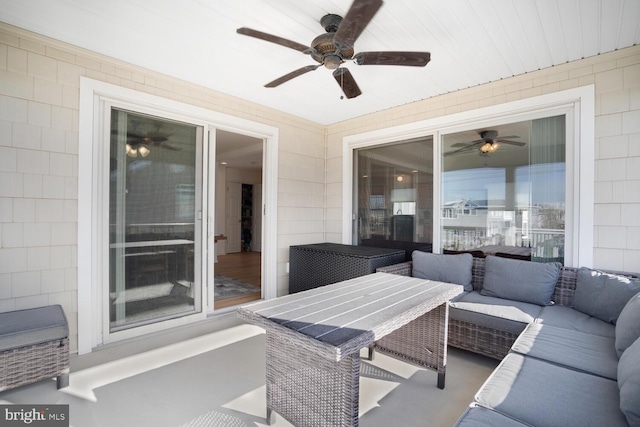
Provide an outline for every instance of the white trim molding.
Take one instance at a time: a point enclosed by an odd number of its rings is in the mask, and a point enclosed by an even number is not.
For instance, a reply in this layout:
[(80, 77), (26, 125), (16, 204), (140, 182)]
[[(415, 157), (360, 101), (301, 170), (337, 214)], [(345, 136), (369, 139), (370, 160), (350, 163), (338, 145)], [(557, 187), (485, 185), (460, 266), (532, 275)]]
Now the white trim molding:
[[(263, 299), (269, 299), (277, 296), (277, 219), (278, 128), (199, 107), (87, 78), (81, 76), (80, 87), (78, 184), (78, 354), (90, 353), (96, 347), (106, 342), (101, 330), (103, 321), (102, 309), (95, 303), (101, 301), (104, 261), (97, 249), (107, 215), (99, 199), (103, 182), (98, 171), (103, 170), (100, 161), (105, 159), (99, 151), (101, 142), (104, 138), (105, 130), (100, 128), (102, 103), (106, 100), (133, 105), (141, 109), (160, 111), (167, 114), (200, 123), (205, 127), (205, 156), (206, 150), (207, 131), (220, 129), (249, 136), (263, 140), (265, 149), (263, 175), (264, 198), (263, 219)], [(154, 328), (141, 327), (147, 332), (187, 323), (192, 320), (182, 318), (165, 322)], [(214, 309), (207, 296), (208, 285), (202, 287), (205, 311)], [(212, 259), (216, 255), (204, 253), (203, 259)], [(210, 181), (202, 184), (204, 190), (215, 181)], [(208, 314), (203, 312), (197, 317), (202, 318)], [(202, 274), (205, 282), (208, 274)], [(204, 250), (211, 250), (206, 244)]]

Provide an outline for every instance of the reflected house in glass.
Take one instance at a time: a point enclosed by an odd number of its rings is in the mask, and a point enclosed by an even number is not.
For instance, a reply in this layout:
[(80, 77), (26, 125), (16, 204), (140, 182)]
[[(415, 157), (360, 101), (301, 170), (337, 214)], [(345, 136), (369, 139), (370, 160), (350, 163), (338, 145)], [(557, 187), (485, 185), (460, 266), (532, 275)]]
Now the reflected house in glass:
[(479, 135), (485, 135), (487, 131), (478, 129), (443, 135), (441, 234), (441, 247), (445, 250), (462, 250), (485, 249), (485, 253), (500, 251), (509, 251), (513, 248), (527, 248), (526, 253), (534, 260), (552, 260), (562, 262), (564, 253), (565, 188), (566, 177), (565, 156), (565, 145), (566, 133), (564, 115), (497, 126), (492, 133), (510, 135), (512, 139), (517, 139), (518, 143), (500, 144), (489, 154), (481, 149), (482, 140), (473, 140)]

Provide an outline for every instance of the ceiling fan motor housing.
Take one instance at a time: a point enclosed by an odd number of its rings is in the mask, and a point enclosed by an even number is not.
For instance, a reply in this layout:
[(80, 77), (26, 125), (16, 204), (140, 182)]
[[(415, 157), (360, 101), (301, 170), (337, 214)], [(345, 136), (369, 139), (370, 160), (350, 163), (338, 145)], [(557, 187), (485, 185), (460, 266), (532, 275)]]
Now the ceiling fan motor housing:
[(327, 32), (316, 37), (311, 43), (311, 55), (314, 60), (322, 64), (329, 69), (337, 69), (343, 63), (345, 59), (352, 59), (354, 52), (353, 47), (341, 50), (336, 47), (334, 43), (334, 36), (342, 20), (341, 16), (333, 14), (327, 14), (321, 20), (321, 24)]
[(498, 137), (498, 132), (494, 130), (488, 130), (480, 132), (480, 135), (483, 140), (490, 141), (488, 140), (492, 141), (496, 138)]
[(334, 14), (328, 14), (321, 18), (320, 22), (322, 26), (326, 32), (334, 32), (334, 33), (338, 30), (339, 26), (343, 19), (341, 16)]

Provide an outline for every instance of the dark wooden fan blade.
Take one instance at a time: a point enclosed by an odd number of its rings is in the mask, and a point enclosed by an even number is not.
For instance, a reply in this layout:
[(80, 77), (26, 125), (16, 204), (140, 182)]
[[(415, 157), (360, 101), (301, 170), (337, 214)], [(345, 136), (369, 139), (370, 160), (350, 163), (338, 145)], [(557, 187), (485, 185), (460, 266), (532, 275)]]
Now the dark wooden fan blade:
[[(127, 131), (125, 135), (129, 138), (142, 138), (146, 135), (137, 133), (131, 131)], [(121, 133), (122, 132), (116, 129), (113, 129), (111, 132), (112, 135), (120, 135)]]
[(353, 4), (343, 19), (334, 37), (334, 45), (341, 50), (352, 47), (357, 39), (379, 9), (382, 6), (383, 0), (354, 0)]
[(424, 52), (391, 51), (387, 52), (381, 51), (383, 52), (362, 52), (355, 55), (354, 58), (359, 65), (387, 65), (412, 66), (425, 67), (430, 60), (430, 52)]
[(450, 146), (453, 148), (466, 147), (470, 145), (468, 144), (476, 144), (481, 142), (485, 142), (484, 140), (480, 139), (481, 140), (477, 140), (469, 142), (462, 142), (456, 143)]
[(485, 143), (483, 142), (485, 141), (482, 140), (471, 143), (463, 148), (444, 153), (444, 156), (448, 156), (453, 155), (460, 154), (464, 153), (468, 151), (471, 151), (477, 147), (480, 143)]
[(516, 146), (522, 146), (526, 145), (526, 143), (518, 141), (505, 140), (501, 139), (496, 139), (495, 141), (499, 143), (501, 143)]
[(265, 87), (270, 87), (268, 88), (276, 87), (294, 78), (306, 73), (314, 70), (318, 68), (321, 64), (319, 65), (312, 65), (303, 67), (285, 75), (265, 85)]
[(154, 135), (150, 134), (149, 135), (138, 137), (139, 140), (144, 143), (160, 143), (168, 140), (168, 136), (158, 134)]
[[(141, 134), (129, 131), (126, 133), (128, 141), (137, 142), (146, 144), (163, 142), (168, 140), (168, 136), (160, 134)], [(112, 130), (112, 135), (117, 135), (120, 133), (116, 130)]]
[(157, 144), (159, 147), (173, 151), (181, 151), (181, 148), (176, 147), (168, 144)]
[(309, 47), (299, 43), (277, 36), (244, 27), (237, 29), (237, 33), (245, 35), (267, 41), (287, 47), (302, 52), (304, 52)]
[(344, 93), (349, 99), (354, 98), (358, 96), (362, 93), (353, 77), (350, 72), (347, 68), (337, 68), (333, 73), (334, 77), (342, 89)]

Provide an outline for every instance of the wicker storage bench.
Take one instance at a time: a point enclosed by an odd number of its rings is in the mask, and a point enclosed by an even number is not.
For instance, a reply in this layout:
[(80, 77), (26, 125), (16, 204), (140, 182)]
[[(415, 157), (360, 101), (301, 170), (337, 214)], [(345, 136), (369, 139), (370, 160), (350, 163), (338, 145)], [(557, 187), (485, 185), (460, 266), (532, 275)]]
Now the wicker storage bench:
[(319, 243), (315, 244), (290, 246), (290, 252), (289, 293), (294, 293), (374, 273), (376, 268), (403, 262), (405, 258), (405, 250), (362, 246), (357, 246), (329, 243)]
[(6, 390), (46, 379), (57, 378), (57, 389), (68, 386), (69, 382), (70, 361), (69, 350), (69, 332), (67, 320), (62, 307), (58, 305), (52, 305), (43, 307), (0, 313), (0, 391)]

